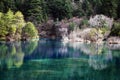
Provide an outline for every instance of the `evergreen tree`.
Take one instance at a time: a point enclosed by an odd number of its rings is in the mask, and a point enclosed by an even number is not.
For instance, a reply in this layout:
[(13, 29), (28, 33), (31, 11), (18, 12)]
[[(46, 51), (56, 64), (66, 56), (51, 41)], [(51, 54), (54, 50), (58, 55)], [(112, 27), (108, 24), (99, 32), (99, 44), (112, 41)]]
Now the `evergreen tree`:
[[(41, 5), (41, 1), (43, 0), (26, 0), (25, 3), (25, 5), (24, 5), (26, 9), (25, 9), (24, 13), (27, 18), (27, 20), (34, 22), (36, 24), (37, 24), (44, 21), (43, 16), (42, 8)], [(27, 4), (26, 5), (26, 3), (27, 3)]]
[(118, 3), (117, 12), (118, 17), (117, 15), (118, 20), (120, 17), (120, 0)]
[(5, 8), (3, 1), (0, 1), (0, 12), (4, 12), (4, 8)]
[(41, 0), (41, 4), (43, 17), (44, 21), (47, 21), (48, 19), (48, 9), (47, 2), (45, 0)]
[(90, 2), (91, 1), (85, 0), (84, 0), (82, 6), (82, 8), (84, 12), (85, 16), (89, 16), (93, 14), (93, 10), (92, 5)]
[(66, 17), (67, 18), (73, 17), (72, 16), (72, 5), (70, 0), (49, 0), (47, 1), (50, 12), (51, 15), (52, 13), (52, 16), (56, 19), (57, 18), (62, 19)]
[(97, 15), (95, 14), (99, 13), (99, 8), (102, 4), (102, 0), (88, 0), (92, 6), (93, 11), (93, 15)]
[(112, 17), (116, 18), (117, 16), (117, 10), (118, 4), (118, 0), (103, 0), (102, 3), (102, 4), (99, 10), (100, 12), (101, 13), (110, 17)]
[(74, 9), (73, 12), (73, 16), (77, 16), (80, 17), (85, 16), (85, 13), (83, 9), (82, 8), (82, 3), (80, 2), (78, 2), (74, 5), (77, 5), (77, 9)]
[(3, 0), (4, 5), (5, 7), (4, 12), (6, 12), (10, 9), (14, 11), (18, 10), (17, 9), (16, 5), (15, 0)]
[(24, 11), (24, 7), (25, 9), (24, 5), (26, 0), (15, 0), (15, 4), (17, 8), (17, 10)]

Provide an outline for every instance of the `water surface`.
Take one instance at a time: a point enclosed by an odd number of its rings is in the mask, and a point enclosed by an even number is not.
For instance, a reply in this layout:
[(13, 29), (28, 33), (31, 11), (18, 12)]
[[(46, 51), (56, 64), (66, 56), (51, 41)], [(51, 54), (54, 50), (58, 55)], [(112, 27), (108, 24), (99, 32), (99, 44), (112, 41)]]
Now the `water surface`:
[(53, 40), (47, 40), (43, 39), (38, 41), (20, 42), (10, 42), (4, 43), (6, 42), (0, 42), (0, 80), (120, 80), (120, 45), (107, 45), (106, 43), (102, 44), (89, 44), (74, 42), (68, 43), (64, 43), (59, 41)]

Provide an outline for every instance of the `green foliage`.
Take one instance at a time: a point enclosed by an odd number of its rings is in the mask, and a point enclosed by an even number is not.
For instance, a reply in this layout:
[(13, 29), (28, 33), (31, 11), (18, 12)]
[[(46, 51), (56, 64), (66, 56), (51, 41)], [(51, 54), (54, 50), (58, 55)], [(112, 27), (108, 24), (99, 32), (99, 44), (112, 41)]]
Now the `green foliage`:
[[(77, 16), (81, 17), (86, 16), (88, 19), (91, 15), (102, 14), (103, 14), (107, 16), (116, 18), (116, 19), (120, 18), (120, 6), (119, 8), (120, 4), (120, 1), (118, 0), (110, 0), (112, 1), (108, 0), (83, 0), (82, 2), (79, 0), (4, 0), (0, 0), (0, 11), (2, 12), (6, 12), (10, 9), (9, 8), (15, 12), (16, 11), (21, 11), (24, 15), (26, 20), (29, 21), (35, 22), (33, 23), (38, 26), (38, 24), (44, 22), (48, 20), (48, 18), (53, 18), (55, 21), (57, 17), (58, 19), (59, 17), (59, 20), (66, 18), (71, 18), (73, 16)], [(73, 1), (76, 3), (73, 6)], [(75, 9), (74, 7), (75, 5)]]
[(5, 7), (3, 2), (1, 0), (0, 2), (0, 12), (3, 12)]
[(105, 25), (101, 27), (100, 30), (101, 30), (103, 35), (107, 33), (105, 32), (109, 32), (111, 28), (107, 26), (104, 24)]
[(9, 49), (8, 48), (5, 44), (1, 44), (0, 47), (0, 58), (2, 57), (6, 57), (3, 55), (7, 53), (5, 52)]
[(88, 20), (89, 19), (83, 19), (81, 22), (80, 26), (78, 27), (81, 28), (85, 28), (89, 25)]
[(7, 32), (7, 27), (5, 25), (4, 16), (3, 18), (4, 14), (2, 13), (0, 13), (0, 37), (3, 38), (7, 35), (8, 31)]
[[(51, 19), (51, 17), (55, 19), (54, 20), (57, 18), (59, 18), (59, 20), (66, 18), (69, 18), (73, 16), (80, 16), (78, 17), (87, 16), (88, 18), (92, 15), (101, 14), (103, 14), (107, 16), (113, 17), (117, 19), (120, 18), (120, 6), (119, 8), (120, 4), (120, 1), (118, 0), (83, 0), (82, 2), (79, 0), (4, 0), (0, 0), (0, 11), (2, 12), (6, 12), (10, 9), (9, 8), (15, 12), (16, 11), (21, 11), (24, 15), (26, 20), (34, 22), (35, 24), (36, 25), (43, 22), (48, 20), (49, 16)], [(73, 5), (73, 1), (76, 3)], [(75, 6), (77, 8), (73, 8), (73, 6)]]
[(19, 12), (19, 11), (14, 14), (10, 9), (7, 13), (3, 14), (1, 13), (0, 27), (1, 28), (0, 31), (0, 36), (3, 37), (10, 36), (11, 38), (15, 38), (15, 34), (17, 34), (17, 32), (20, 36), (21, 34), (21, 32), (20, 32), (25, 23), (24, 18), (21, 12)]
[(36, 38), (38, 37), (38, 32), (33, 23), (29, 22), (27, 23), (26, 24), (24, 28), (23, 26), (22, 33), (23, 38), (27, 39)]
[[(46, 19), (47, 21), (47, 14), (46, 14), (47, 12), (46, 8), (47, 10), (46, 2), (43, 0), (26, 0), (24, 6), (25, 6), (25, 10), (24, 13), (27, 19), (28, 20), (34, 22), (36, 24), (37, 23), (38, 24), (45, 21)], [(27, 4), (26, 5), (26, 3), (27, 3)]]
[(0, 67), (2, 65), (5, 65), (4, 68), (8, 68), (7, 69), (15, 67), (20, 67), (23, 63), (24, 53), (20, 50), (21, 48), (21, 44), (18, 44), (17, 42), (17, 47), (15, 43), (1, 43), (0, 48), (0, 62), (1, 60), (5, 62), (1, 64), (0, 63)]
[(84, 16), (90, 17), (88, 16), (99, 14), (103, 14), (107, 16), (115, 18), (119, 18), (119, 13), (120, 7), (119, 9), (120, 1), (118, 0), (83, 0), (83, 2), (78, 2), (77, 0), (76, 5), (79, 7), (77, 9), (72, 12), (74, 12), (73, 15), (77, 16), (81, 16), (79, 17)]
[(75, 23), (71, 22), (69, 25), (69, 31), (73, 31), (75, 27)]
[(32, 53), (36, 48), (38, 44), (38, 41), (27, 41), (21, 44), (23, 45), (22, 48), (22, 49), (25, 54), (25, 55), (29, 55), (32, 54)]
[(74, 12), (72, 13), (74, 17), (75, 16), (79, 16), (80, 17), (85, 16), (85, 13), (83, 9), (82, 8), (82, 3), (81, 2), (77, 2), (79, 3), (75, 5), (78, 5), (78, 8), (72, 11)]
[(104, 28), (100, 28), (100, 29), (102, 33), (103, 34), (104, 34), (109, 30), (107, 28), (103, 27)]
[(25, 25), (24, 17), (22, 13), (19, 11), (17, 11), (14, 16), (14, 24), (16, 24), (16, 29), (17, 27), (16, 31), (16, 35), (17, 33), (20, 34), (21, 34), (22, 30), (22, 29)]
[(4, 19), (4, 24), (7, 29), (9, 35), (13, 35), (12, 34), (16, 32), (14, 31), (16, 27), (14, 24), (13, 26), (14, 14), (10, 9), (4, 16), (3, 21)]
[(111, 33), (110, 35), (115, 36), (120, 36), (120, 23), (119, 22), (115, 22), (112, 28)]
[(59, 18), (60, 20), (66, 17), (67, 18), (73, 17), (72, 16), (72, 10), (73, 12), (71, 2), (70, 0), (48, 0), (48, 3), (47, 1), (50, 13), (54, 18), (54, 19)]
[(81, 24), (84, 25), (88, 25), (88, 21), (89, 20), (85, 19), (83, 20), (82, 20)]
[(30, 23), (26, 23), (28, 24), (25, 23), (24, 18), (23, 14), (19, 11), (14, 14), (10, 9), (7, 13), (0, 13), (0, 39), (2, 40), (9, 39), (7, 38), (11, 39), (9, 38), (16, 40), (20, 40), (21, 38), (22, 29), (25, 25), (26, 24), (26, 25), (27, 26), (31, 26), (29, 27), (31, 28), (27, 27), (28, 29), (29, 32), (29, 29), (31, 33), (32, 32), (31, 34), (29, 33), (32, 37), (37, 35), (37, 33), (38, 33), (33, 24), (29, 22)]
[(93, 28), (90, 32), (89, 34), (91, 39), (94, 35), (95, 37), (98, 32), (97, 29)]
[(116, 18), (120, 18), (120, 0), (118, 3), (117, 13), (118, 17)]
[(18, 10), (17, 9), (16, 5), (15, 0), (0, 0), (0, 5), (1, 3), (0, 7), (0, 11), (5, 12), (6, 12), (10, 9), (14, 11)]
[(101, 4), (99, 11), (100, 11), (100, 13), (107, 15), (107, 16), (116, 18), (117, 16), (117, 12), (118, 4), (118, 0), (103, 0), (102, 2), (102, 6)]
[(85, 0), (82, 5), (85, 15), (86, 16), (91, 16), (89, 15), (93, 14), (93, 10), (92, 5), (88, 0)]
[(83, 16), (90, 17), (88, 16), (95, 15), (96, 14), (98, 9), (101, 4), (101, 0), (84, 0), (81, 2), (82, 1), (77, 1), (76, 4), (78, 8), (77, 9), (72, 12), (74, 12), (73, 15), (76, 16), (82, 17)]

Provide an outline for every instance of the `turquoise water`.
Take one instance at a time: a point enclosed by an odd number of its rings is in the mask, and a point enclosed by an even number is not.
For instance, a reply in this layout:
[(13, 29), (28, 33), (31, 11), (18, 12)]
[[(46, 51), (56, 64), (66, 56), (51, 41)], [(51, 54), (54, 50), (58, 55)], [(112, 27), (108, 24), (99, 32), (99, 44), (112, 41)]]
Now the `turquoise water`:
[(6, 42), (0, 42), (0, 80), (120, 80), (120, 45), (107, 45), (106, 43), (102, 44), (89, 44), (74, 42), (68, 43), (64, 43), (59, 41), (51, 40), (47, 40), (43, 39), (45, 40), (34, 41), (24, 42), (10, 42), (4, 43)]

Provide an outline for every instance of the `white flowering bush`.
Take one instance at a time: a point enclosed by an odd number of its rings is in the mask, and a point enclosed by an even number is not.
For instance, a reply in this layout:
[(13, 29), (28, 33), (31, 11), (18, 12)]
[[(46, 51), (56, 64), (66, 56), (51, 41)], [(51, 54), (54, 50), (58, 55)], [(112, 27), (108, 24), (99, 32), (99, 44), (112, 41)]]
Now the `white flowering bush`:
[(99, 28), (104, 27), (108, 27), (110, 29), (112, 27), (113, 23), (113, 18), (110, 18), (106, 16), (102, 15), (97, 15), (95, 16), (90, 18), (88, 22), (91, 27), (98, 27)]

